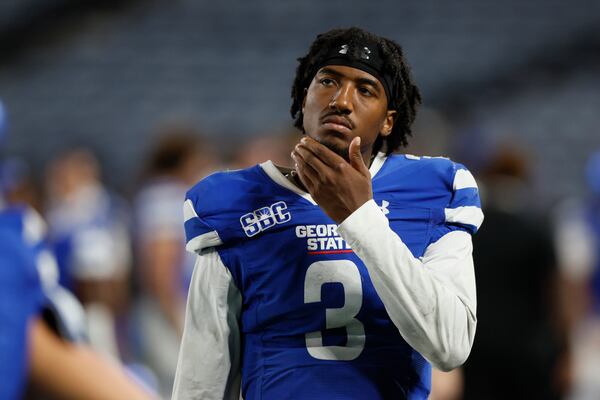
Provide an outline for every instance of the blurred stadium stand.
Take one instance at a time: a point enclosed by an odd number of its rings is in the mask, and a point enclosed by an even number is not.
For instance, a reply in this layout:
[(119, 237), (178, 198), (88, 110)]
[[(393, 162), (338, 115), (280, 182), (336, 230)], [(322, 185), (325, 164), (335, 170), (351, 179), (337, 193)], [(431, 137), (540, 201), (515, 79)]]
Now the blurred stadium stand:
[(475, 128), (498, 140), (514, 135), (531, 149), (536, 161), (538, 186), (549, 202), (563, 194), (583, 192), (583, 184), (577, 177), (588, 154), (600, 145), (597, 111), (600, 105), (600, 80), (594, 72), (600, 65), (600, 3), (596, 0), (559, 1), (529, 0), (439, 2), (430, 0), (418, 2), (377, 1), (352, 4), (342, 1), (197, 1), (90, 1), (0, 1), (0, 91), (13, 119), (10, 150), (40, 163), (67, 143), (86, 143), (96, 147), (109, 162), (108, 173), (118, 185), (128, 181), (139, 163), (151, 135), (162, 122), (182, 119), (201, 127), (227, 147), (224, 137), (251, 135), (291, 125), (289, 91), (298, 58), (317, 33), (336, 26), (358, 25), (395, 39), (403, 45), (424, 94), (425, 104), (444, 112), (457, 132)]

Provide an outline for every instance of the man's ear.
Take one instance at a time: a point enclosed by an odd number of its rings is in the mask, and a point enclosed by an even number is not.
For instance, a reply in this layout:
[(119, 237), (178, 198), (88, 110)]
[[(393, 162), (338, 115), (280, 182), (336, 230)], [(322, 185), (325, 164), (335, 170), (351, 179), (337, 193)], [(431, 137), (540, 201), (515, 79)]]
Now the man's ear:
[(397, 111), (395, 110), (387, 110), (387, 113), (382, 126), (381, 130), (380, 135), (385, 137), (391, 134), (393, 127), (397, 117)]

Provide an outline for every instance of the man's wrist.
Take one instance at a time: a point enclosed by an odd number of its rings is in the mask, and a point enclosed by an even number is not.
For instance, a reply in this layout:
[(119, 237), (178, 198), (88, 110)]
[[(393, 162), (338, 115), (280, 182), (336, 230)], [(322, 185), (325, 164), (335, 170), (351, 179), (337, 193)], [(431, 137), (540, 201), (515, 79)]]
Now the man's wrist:
[(340, 223), (338, 225), (338, 232), (350, 245), (361, 236), (366, 234), (374, 226), (380, 226), (383, 224), (387, 226), (388, 222), (387, 219), (379, 207), (373, 199), (370, 199), (352, 213)]

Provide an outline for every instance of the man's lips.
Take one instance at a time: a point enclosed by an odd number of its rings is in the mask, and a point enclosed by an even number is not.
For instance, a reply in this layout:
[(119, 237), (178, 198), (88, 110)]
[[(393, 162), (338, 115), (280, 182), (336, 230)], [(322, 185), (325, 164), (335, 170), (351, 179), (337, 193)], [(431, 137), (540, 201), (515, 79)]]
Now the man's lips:
[(350, 133), (353, 128), (351, 122), (345, 118), (340, 116), (335, 115), (331, 115), (326, 117), (322, 121), (322, 126), (326, 129), (328, 129), (336, 131), (347, 134)]

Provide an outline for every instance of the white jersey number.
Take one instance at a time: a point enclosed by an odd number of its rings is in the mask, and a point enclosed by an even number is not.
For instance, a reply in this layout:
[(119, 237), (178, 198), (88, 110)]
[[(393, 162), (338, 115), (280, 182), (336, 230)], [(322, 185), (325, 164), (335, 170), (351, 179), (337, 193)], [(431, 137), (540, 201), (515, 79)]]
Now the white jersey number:
[(331, 329), (345, 327), (348, 336), (346, 346), (323, 346), (322, 335), (321, 331), (310, 332), (305, 335), (307, 350), (312, 357), (323, 360), (352, 360), (358, 357), (364, 348), (365, 340), (364, 325), (354, 317), (359, 313), (362, 303), (363, 294), (360, 273), (356, 264), (348, 260), (334, 260), (330, 261), (319, 261), (310, 265), (306, 273), (304, 287), (304, 303), (321, 302), (321, 285), (328, 283), (341, 283), (344, 289), (344, 306), (340, 308), (326, 308), (326, 329)]

